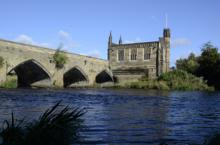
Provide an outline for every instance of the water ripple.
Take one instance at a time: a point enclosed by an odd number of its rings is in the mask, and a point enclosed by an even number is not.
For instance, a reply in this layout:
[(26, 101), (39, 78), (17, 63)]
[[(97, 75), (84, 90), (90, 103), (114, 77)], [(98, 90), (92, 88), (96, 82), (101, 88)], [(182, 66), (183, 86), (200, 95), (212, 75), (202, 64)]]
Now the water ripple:
[(15, 112), (15, 116), (28, 120), (35, 119), (47, 108), (51, 106), (57, 101), (62, 100), (64, 104), (81, 107), (84, 107), (87, 111), (84, 117), (85, 121), (85, 126), (81, 131), (82, 138), (77, 144), (154, 144), (158, 144), (164, 142), (168, 144), (175, 144), (179, 145), (188, 144), (201, 144), (210, 136), (214, 133), (220, 131), (220, 92), (211, 93), (201, 92), (169, 92), (119, 89), (117, 90), (105, 89), (88, 89), (66, 90), (27, 90), (19, 89), (17, 90), (0, 90), (0, 121), (9, 118), (11, 111)]

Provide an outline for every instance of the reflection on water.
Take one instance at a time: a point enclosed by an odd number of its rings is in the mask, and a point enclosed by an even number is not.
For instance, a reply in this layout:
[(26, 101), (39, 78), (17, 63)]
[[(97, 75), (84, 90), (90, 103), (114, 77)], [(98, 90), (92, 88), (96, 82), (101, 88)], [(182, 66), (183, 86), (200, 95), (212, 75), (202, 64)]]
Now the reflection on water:
[(188, 92), (164, 92), (156, 91), (130, 90), (93, 89), (81, 89), (77, 90), (7, 90), (0, 90), (0, 121), (9, 118), (11, 111), (14, 111), (16, 115), (27, 120), (36, 119), (47, 107), (54, 105), (55, 102), (62, 100), (64, 104), (70, 104), (74, 106), (85, 107), (88, 112), (84, 117), (86, 127), (81, 132), (82, 138), (79, 144), (117, 144), (121, 143), (130, 144), (157, 144), (163, 142), (170, 144), (199, 144), (203, 143), (205, 139), (214, 133), (220, 131), (220, 93)]

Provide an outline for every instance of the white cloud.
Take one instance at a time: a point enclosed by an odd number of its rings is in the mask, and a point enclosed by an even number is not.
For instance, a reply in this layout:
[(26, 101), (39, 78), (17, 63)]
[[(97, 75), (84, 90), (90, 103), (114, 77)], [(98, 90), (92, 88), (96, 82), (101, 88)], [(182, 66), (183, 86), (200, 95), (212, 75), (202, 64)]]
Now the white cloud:
[[(62, 49), (70, 51), (77, 46), (74, 42), (72, 36), (71, 38), (70, 34), (62, 30), (61, 29), (58, 33), (58, 35), (60, 42), (61, 43), (63, 47)], [(22, 34), (20, 35), (16, 38), (15, 39), (16, 43), (17, 42), (33, 45), (36, 45), (46, 47), (50, 47), (50, 44), (48, 43), (40, 43), (33, 40), (33, 38), (25, 34)]]
[(32, 38), (31, 37), (24, 34), (19, 35), (15, 40), (15, 41), (22, 43), (29, 44), (34, 44), (34, 42)]
[(93, 50), (87, 53), (89, 54), (86, 55), (99, 58), (101, 55), (100, 51), (96, 49)]
[[(62, 45), (63, 46), (62, 49), (69, 51), (71, 51), (79, 54), (88, 56), (97, 57), (97, 58), (101, 57), (101, 52), (99, 50), (95, 49), (93, 49), (89, 51), (86, 49), (81, 47), (77, 44), (76, 44), (74, 40), (69, 33), (63, 30), (60, 30), (58, 33), (59, 38)], [(77, 48), (76, 47), (81, 49), (77, 49), (77, 50), (73, 48)]]
[(138, 36), (135, 40), (126, 40), (123, 42), (128, 43), (136, 43), (141, 42), (141, 40)]
[(58, 33), (59, 39), (60, 39), (60, 43), (63, 45), (63, 49), (71, 50), (72, 49), (78, 46), (76, 44), (73, 40), (73, 39), (69, 33), (62, 30), (61, 29)]
[[(75, 48), (80, 46), (78, 44), (77, 46), (73, 39), (69, 33), (62, 30), (61, 29), (58, 33), (59, 41), (60, 39), (60, 44), (62, 48), (62, 50), (66, 50), (70, 52), (74, 52), (80, 54), (89, 56), (96, 57), (100, 58), (101, 56), (101, 52), (97, 49), (93, 49), (89, 51), (84, 48), (83, 48), (76, 50), (77, 49), (73, 50)], [(17, 42), (33, 45), (41, 46), (45, 47), (49, 47), (52, 46), (48, 43), (40, 43), (34, 40), (33, 39), (33, 38), (27, 35), (23, 34), (19, 35), (15, 40)], [(139, 37), (138, 39), (137, 37), (136, 41), (140, 41)]]
[(70, 38), (69, 33), (66, 32), (62, 30), (61, 29), (58, 33), (61, 39), (64, 38), (65, 39), (69, 39)]
[(76, 53), (78, 54), (86, 56), (89, 56), (99, 58), (101, 57), (101, 52), (99, 50), (95, 49), (94, 49), (90, 51), (85, 52), (87, 51), (80, 51)]
[(19, 35), (17, 38), (15, 38), (16, 43), (17, 42), (24, 43), (25, 44), (36, 45), (44, 47), (48, 47), (51, 45), (48, 43), (40, 43), (33, 40), (32, 37), (29, 36), (24, 34)]
[(179, 39), (175, 39), (171, 41), (171, 47), (173, 48), (187, 46), (191, 44), (191, 41), (189, 39), (185, 38), (177, 38)]

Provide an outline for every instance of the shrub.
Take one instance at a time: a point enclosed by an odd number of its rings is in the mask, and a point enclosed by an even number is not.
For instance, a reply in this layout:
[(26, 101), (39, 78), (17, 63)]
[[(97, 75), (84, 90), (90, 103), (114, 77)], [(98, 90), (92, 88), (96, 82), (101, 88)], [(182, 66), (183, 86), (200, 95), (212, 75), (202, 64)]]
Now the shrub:
[(168, 85), (170, 89), (175, 90), (213, 90), (213, 87), (209, 87), (205, 81), (201, 77), (197, 77), (191, 74), (186, 72), (187, 71), (179, 70), (174, 70), (174, 71), (162, 74), (158, 79), (160, 81), (165, 81), (167, 85)]
[(56, 67), (56, 68), (60, 69), (63, 68), (67, 61), (67, 57), (64, 52), (61, 51), (60, 48), (58, 48), (55, 53), (53, 57)]
[(215, 89), (213, 87), (209, 87), (203, 79), (195, 76), (185, 71), (179, 70), (175, 70), (170, 72), (162, 74), (158, 79), (149, 79), (145, 77), (142, 78), (138, 81), (127, 83), (124, 85), (118, 85), (118, 87), (125, 88), (147, 89), (169, 90), (205, 90), (210, 91)]

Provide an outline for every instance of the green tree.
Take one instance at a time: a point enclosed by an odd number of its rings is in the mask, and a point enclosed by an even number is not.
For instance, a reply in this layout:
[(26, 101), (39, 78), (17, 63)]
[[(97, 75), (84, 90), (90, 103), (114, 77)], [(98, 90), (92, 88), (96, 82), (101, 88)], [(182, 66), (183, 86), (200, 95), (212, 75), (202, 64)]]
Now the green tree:
[(176, 65), (177, 69), (186, 71), (190, 73), (195, 74), (195, 73), (197, 70), (199, 66), (198, 59), (195, 55), (196, 54), (192, 53), (187, 57), (189, 58), (184, 59), (180, 59), (176, 61)]
[(176, 65), (177, 69), (182, 70), (184, 70), (193, 74), (197, 76), (202, 77), (208, 82), (208, 85), (215, 86), (215, 89), (220, 89), (220, 55), (218, 52), (218, 48), (214, 46), (213, 46), (211, 42), (209, 42), (204, 44), (201, 50), (201, 56), (196, 57), (195, 55), (191, 53), (188, 58), (184, 59), (180, 59), (176, 61)]
[(61, 48), (58, 48), (55, 53), (53, 57), (54, 63), (55, 61), (56, 68), (60, 69), (63, 68), (66, 63), (68, 59), (66, 55), (62, 50), (61, 52)]
[(205, 46), (202, 47), (202, 51), (201, 55), (198, 60), (199, 65), (200, 64), (198, 69), (197, 71), (197, 75), (199, 76), (203, 76), (205, 80), (207, 80), (209, 85), (214, 85), (216, 89), (220, 89), (220, 83), (219, 85), (220, 79), (220, 54), (218, 52), (218, 48), (214, 46), (209, 42), (203, 45)]

